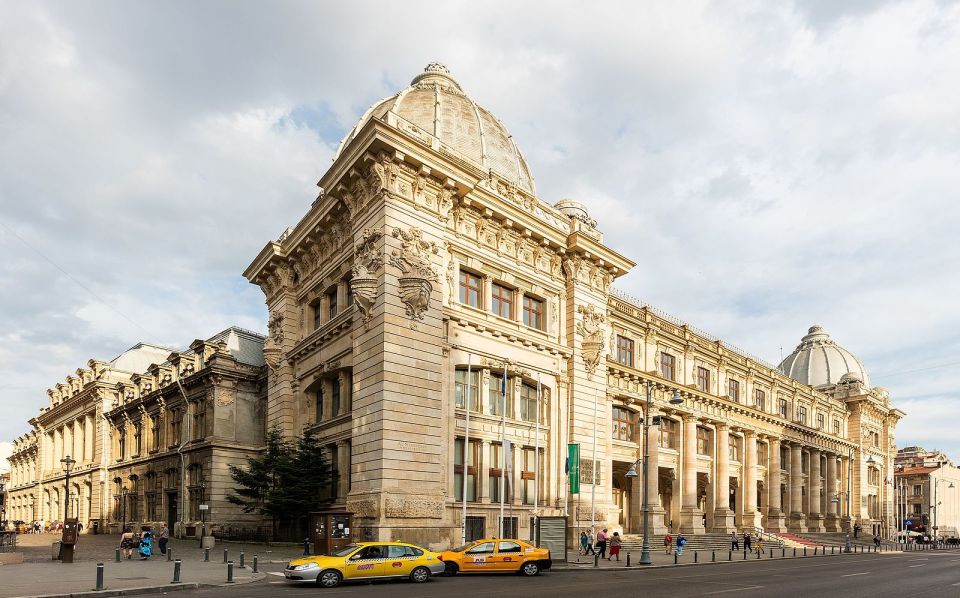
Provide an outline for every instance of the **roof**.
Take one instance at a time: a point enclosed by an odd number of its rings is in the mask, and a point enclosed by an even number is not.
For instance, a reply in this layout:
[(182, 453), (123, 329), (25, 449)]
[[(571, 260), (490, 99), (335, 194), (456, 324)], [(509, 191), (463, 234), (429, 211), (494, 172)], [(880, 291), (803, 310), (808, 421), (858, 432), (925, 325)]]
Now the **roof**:
[(911, 475), (928, 474), (937, 470), (941, 468), (938, 467), (908, 467), (900, 469), (895, 469), (895, 475)]
[(799, 382), (815, 387), (820, 387), (849, 382), (859, 382), (869, 388), (869, 380), (866, 369), (860, 360), (849, 351), (839, 345), (818, 325), (813, 325), (808, 329), (808, 334), (802, 337), (801, 342), (793, 352), (783, 360), (779, 366), (781, 372)]

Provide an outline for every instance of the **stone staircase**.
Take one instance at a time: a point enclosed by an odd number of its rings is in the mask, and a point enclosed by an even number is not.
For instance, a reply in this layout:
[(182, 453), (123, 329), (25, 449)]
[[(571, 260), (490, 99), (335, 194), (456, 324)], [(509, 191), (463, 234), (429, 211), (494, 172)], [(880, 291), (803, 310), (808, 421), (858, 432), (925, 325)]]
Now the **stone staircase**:
[[(720, 533), (707, 533), (695, 535), (686, 535), (687, 541), (685, 551), (727, 551), (730, 547), (730, 534)], [(622, 551), (639, 552), (642, 546), (642, 535), (634, 534), (624, 534), (622, 544)], [(664, 541), (664, 534), (652, 534), (650, 538), (650, 545), (651, 551), (664, 551)], [(674, 543), (677, 535), (673, 535)]]

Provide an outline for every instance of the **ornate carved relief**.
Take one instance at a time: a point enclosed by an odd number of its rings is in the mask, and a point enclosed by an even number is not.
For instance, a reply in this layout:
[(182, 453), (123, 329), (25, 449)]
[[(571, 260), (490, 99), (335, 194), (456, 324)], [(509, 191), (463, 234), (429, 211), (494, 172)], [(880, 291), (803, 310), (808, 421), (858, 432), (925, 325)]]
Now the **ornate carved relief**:
[(576, 332), (583, 336), (582, 347), (582, 355), (588, 375), (592, 375), (595, 371), (601, 358), (605, 342), (604, 325), (607, 316), (592, 304), (586, 307), (581, 305), (577, 307), (577, 311), (582, 316), (576, 327)]
[(396, 498), (387, 498), (385, 502), (385, 516), (392, 518), (423, 518), (438, 519), (442, 518), (444, 503), (443, 499), (404, 497), (398, 497)]
[(405, 304), (407, 315), (415, 322), (423, 319), (424, 312), (428, 309), (433, 288), (432, 282), (437, 281), (438, 277), (432, 265), (430, 256), (440, 253), (437, 244), (423, 239), (421, 230), (415, 226), (405, 231), (399, 228), (393, 229), (392, 236), (401, 241), (401, 249), (391, 251), (390, 263), (405, 275), (398, 278), (401, 301)]
[(355, 301), (362, 315), (364, 323), (369, 322), (378, 293), (378, 284), (377, 273), (383, 265), (384, 261), (382, 249), (377, 248), (377, 244), (384, 234), (380, 231), (373, 229), (365, 229), (362, 234), (360, 241), (356, 244), (354, 254), (354, 263), (350, 284), (353, 291)]

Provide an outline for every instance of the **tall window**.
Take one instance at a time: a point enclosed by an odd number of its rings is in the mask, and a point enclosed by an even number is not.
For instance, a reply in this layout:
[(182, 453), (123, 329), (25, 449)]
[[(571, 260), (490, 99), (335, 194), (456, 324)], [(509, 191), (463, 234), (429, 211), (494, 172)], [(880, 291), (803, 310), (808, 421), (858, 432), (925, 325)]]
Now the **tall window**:
[(767, 443), (757, 442), (757, 464), (764, 467), (768, 465), (768, 447)]
[(675, 358), (673, 355), (665, 353), (661, 353), (660, 357), (661, 373), (662, 377), (668, 380), (675, 380)]
[(835, 435), (840, 435), (840, 421), (834, 418), (833, 423), (833, 431)]
[(151, 450), (156, 451), (160, 449), (161, 443), (161, 431), (159, 415), (152, 415), (150, 419), (151, 425)]
[(322, 421), (324, 414), (324, 396), (323, 394), (322, 383), (315, 393), (316, 421), (317, 422)]
[(922, 496), (923, 494), (923, 486), (921, 485), (914, 485), (913, 488), (913, 496)]
[(495, 283), (492, 286), (492, 303), (491, 307), (494, 314), (498, 315), (504, 318), (513, 319), (513, 290)]
[(206, 435), (206, 400), (199, 400), (194, 405), (193, 430), (193, 439), (203, 439)]
[(474, 412), (479, 412), (479, 396), (480, 374), (480, 370), (471, 370), (469, 378), (467, 369), (456, 369), (455, 394), (456, 406), (463, 409), (465, 405), (464, 401), (469, 389), (470, 397), (470, 410)]
[(739, 462), (741, 455), (741, 438), (738, 436), (730, 434), (729, 439), (729, 458), (731, 461), (735, 461)]
[(614, 406), (612, 412), (613, 438), (624, 441), (634, 441), (634, 436), (635, 416), (632, 411), (620, 406)]
[(818, 412), (817, 417), (817, 428), (820, 429), (824, 429), (825, 425), (825, 418), (824, 414)]
[(336, 316), (338, 312), (338, 290), (336, 286), (329, 290), (326, 295), (328, 302), (328, 320), (332, 320)]
[(171, 424), (171, 445), (179, 445), (182, 441), (182, 429), (183, 409), (179, 407), (170, 410)]
[(704, 455), (711, 455), (710, 430), (706, 428), (698, 426), (696, 431), (697, 435), (697, 454)]
[(702, 392), (706, 393), (710, 391), (710, 372), (707, 368), (698, 366), (696, 374), (697, 374), (697, 388)]
[(732, 379), (728, 379), (728, 398), (735, 402), (740, 402), (740, 385), (739, 381)]
[(313, 325), (315, 331), (320, 328), (322, 324), (322, 306), (319, 301), (312, 306), (313, 320)]
[(754, 407), (762, 411), (766, 410), (765, 409), (765, 391), (760, 389), (755, 389), (755, 394)]
[(778, 411), (781, 418), (787, 418), (788, 408), (788, 404), (786, 399), (780, 398), (778, 402)]
[(532, 422), (536, 421), (538, 410), (538, 406), (537, 387), (522, 383), (520, 391), (520, 416), (523, 421)]
[(676, 449), (679, 433), (679, 423), (673, 419), (661, 418), (660, 430), (659, 447), (666, 448)]
[(118, 438), (118, 460), (123, 460), (126, 456), (126, 429), (125, 425), (119, 429)]
[(807, 410), (805, 406), (800, 406), (798, 410), (798, 420), (800, 424), (806, 425), (807, 421)]
[(339, 377), (336, 377), (331, 380), (331, 416), (336, 417), (340, 415), (341, 399), (341, 390)]
[(459, 299), (461, 303), (477, 308), (481, 308), (481, 295), (482, 283), (480, 277), (466, 271), (460, 270), (460, 278)]
[(541, 300), (528, 296), (524, 296), (523, 301), (523, 322), (525, 325), (538, 330), (544, 330), (544, 304)]
[[(536, 448), (532, 447), (525, 447), (522, 449), (521, 490), (523, 504), (533, 505), (535, 497), (535, 485), (539, 481), (535, 479), (538, 466), (536, 462), (537, 458)], [(540, 459), (539, 470), (542, 476), (542, 458), (543, 452), (541, 448), (540, 455)]]
[(354, 302), (354, 294), (352, 284), (352, 277), (353, 276), (349, 275), (344, 278), (344, 282), (346, 289), (346, 306), (352, 305)]
[(134, 425), (134, 455), (140, 455), (142, 448), (142, 423), (138, 420)]
[(503, 374), (491, 372), (489, 377), (488, 400), (488, 407), (491, 415), (499, 416), (503, 415), (505, 411), (507, 417), (511, 417), (513, 413), (513, 399), (508, 380), (505, 401), (502, 395)]
[[(471, 441), (467, 451), (467, 465), (466, 469), (467, 497), (468, 502), (477, 500), (477, 490), (476, 486), (479, 443)], [(455, 442), (454, 483), (454, 495), (457, 500), (463, 501), (464, 467), (464, 438), (457, 438)]]
[(617, 362), (623, 365), (630, 367), (634, 367), (634, 341), (626, 337), (618, 335), (616, 339), (617, 343), (616, 350)]
[(503, 465), (503, 455), (502, 446), (498, 443), (491, 443), (490, 448), (490, 465), (488, 469), (488, 489), (491, 502), (499, 502), (500, 497), (501, 477), (505, 474), (501, 469)]

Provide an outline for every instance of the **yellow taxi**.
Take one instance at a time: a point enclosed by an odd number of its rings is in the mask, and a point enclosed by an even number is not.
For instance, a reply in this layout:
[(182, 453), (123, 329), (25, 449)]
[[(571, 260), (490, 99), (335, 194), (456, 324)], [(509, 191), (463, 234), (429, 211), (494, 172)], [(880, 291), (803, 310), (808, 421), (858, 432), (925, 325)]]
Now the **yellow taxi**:
[(331, 588), (339, 585), (344, 581), (366, 580), (388, 578), (408, 578), (414, 582), (426, 582), (432, 575), (444, 573), (445, 567), (438, 554), (410, 544), (395, 542), (365, 542), (349, 544), (327, 555), (306, 557), (290, 561), (283, 572), (288, 581), (315, 583), (323, 587)]
[(540, 571), (550, 569), (553, 564), (549, 550), (537, 547), (527, 542), (516, 539), (481, 539), (452, 550), (441, 553), (440, 557), (444, 563), (447, 574), (482, 572), (511, 572), (531, 576), (538, 575)]

